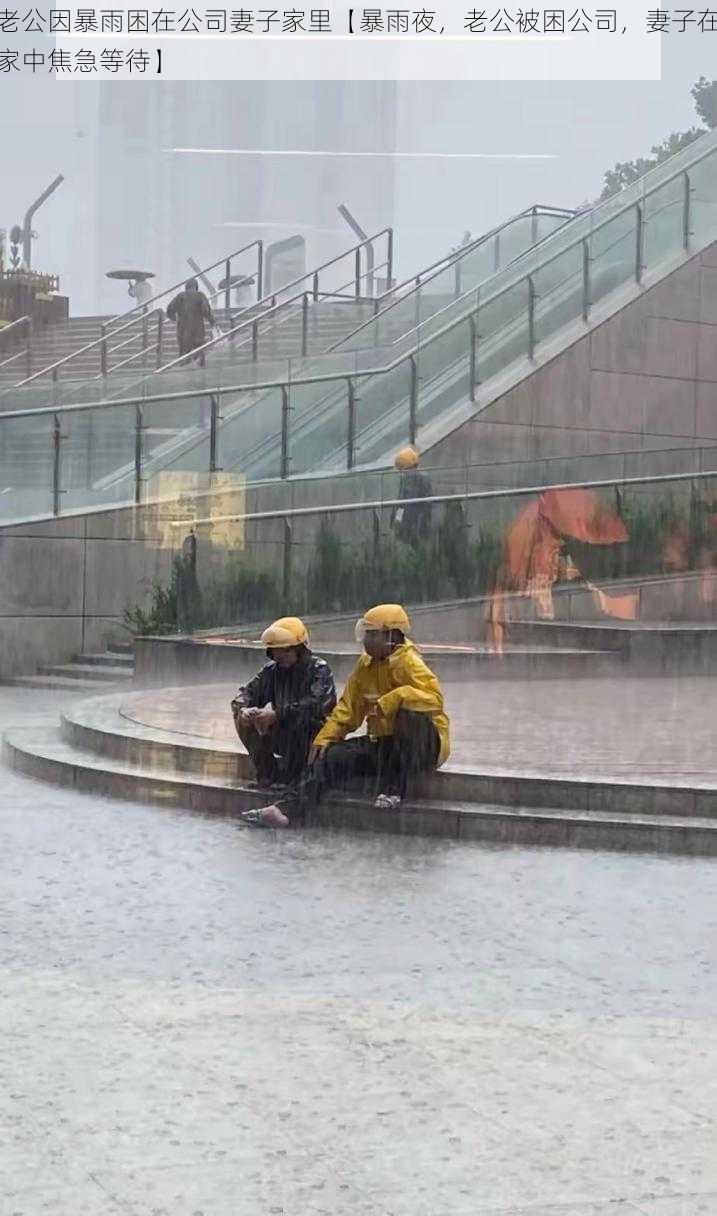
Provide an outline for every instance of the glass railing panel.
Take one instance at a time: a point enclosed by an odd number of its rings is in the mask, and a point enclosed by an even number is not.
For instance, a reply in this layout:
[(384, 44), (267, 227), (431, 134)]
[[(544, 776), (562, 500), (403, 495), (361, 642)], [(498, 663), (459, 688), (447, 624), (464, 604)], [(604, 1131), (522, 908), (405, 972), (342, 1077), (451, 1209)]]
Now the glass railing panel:
[(684, 246), (685, 202), (684, 178), (679, 178), (664, 185), (660, 189), (646, 197), (644, 204), (643, 263), (647, 269), (656, 266), (666, 259), (680, 252)]
[(406, 334), (403, 340), (396, 345), (397, 352), (401, 354), (407, 353), (413, 349), (420, 349), (443, 330), (464, 319), (470, 314), (474, 313), (479, 304), (482, 288), (478, 288), (473, 291), (464, 294), (461, 298), (446, 306), (422, 323), (418, 331)]
[(416, 358), (418, 385), (418, 418), (420, 425), (424, 425), (440, 414), (468, 398), (470, 393), (472, 328), (469, 321), (465, 320), (442, 333), (428, 344), (422, 347)]
[(498, 233), (478, 247), (471, 253), (465, 255), (458, 264), (459, 270), (460, 295), (476, 287), (494, 274), (500, 262), (500, 246)]
[(249, 391), (223, 397), (221, 403), (222, 422), (219, 428), (217, 450), (219, 467), (226, 471), (233, 471), (250, 481), (281, 476), (281, 438), (283, 395), (281, 388)]
[[(347, 451), (349, 416), (349, 384), (346, 379), (303, 385), (290, 385), (289, 390), (289, 471), (291, 475), (299, 475), (323, 468), (345, 468), (347, 464)], [(360, 394), (362, 381), (356, 381), (356, 392)]]
[(493, 240), (494, 245), (497, 249), (495, 264), (496, 270), (506, 266), (534, 243), (534, 235), (537, 231), (537, 223), (533, 216), (521, 216), (502, 229)]
[[(571, 755), (562, 746), (567, 728), (586, 756), (590, 773), (610, 782), (653, 778), (664, 785), (666, 774), (683, 781), (698, 772), (705, 714), (699, 695), (687, 704), (682, 684), (673, 683), (680, 696), (653, 696), (656, 683), (638, 676), (680, 677), (704, 674), (705, 638), (713, 624), (717, 584), (713, 519), (717, 480), (713, 477), (635, 486), (618, 477), (604, 488), (522, 493), (457, 501), (324, 511), (282, 519), (256, 520), (247, 528), (240, 547), (231, 531), (217, 536), (217, 569), (228, 569), (241, 548), (242, 576), (249, 574), (263, 599), (249, 615), (238, 612), (204, 622), (221, 628), (242, 620), (268, 620), (285, 610), (332, 618), (333, 666), (339, 683), (355, 662), (354, 620), (372, 603), (404, 603), (413, 617), (413, 637), (443, 682), (448, 714), (460, 716), (460, 699), (495, 662), (490, 652), (502, 651), (522, 704), (534, 705), (533, 723), (541, 738), (535, 748), (523, 730), (532, 765), (570, 775)], [(460, 492), (441, 480), (441, 471), (422, 467), (418, 474), (395, 477), (389, 497)], [(487, 729), (480, 738), (481, 762), (500, 767), (506, 746)], [(602, 696), (598, 719), (593, 697), (575, 696), (566, 714), (565, 702), (581, 673)], [(525, 546), (526, 511), (536, 522), (534, 544)], [(197, 525), (198, 544), (217, 535)], [(546, 727), (546, 705), (552, 696), (557, 708)], [(625, 730), (627, 704), (632, 729)]]
[(538, 213), (536, 217), (536, 240), (541, 241), (567, 223), (571, 217)]
[(536, 343), (544, 341), (564, 326), (581, 318), (583, 311), (583, 248), (578, 245), (553, 258), (533, 273), (532, 278), (535, 295), (535, 310), (534, 335)]
[(141, 406), (143, 438), (143, 460), (147, 469), (163, 466), (167, 461), (179, 456), (181, 452), (191, 448), (205, 439), (210, 429), (212, 410), (212, 395), (197, 393), (194, 397), (162, 401), (147, 401)]
[(712, 240), (717, 238), (717, 151), (690, 169), (689, 175), (691, 188), (690, 201), (690, 229), (692, 239), (697, 246), (702, 247)]
[[(423, 338), (450, 319), (445, 310), (455, 301), (491, 278), (498, 270), (526, 252), (533, 244), (566, 222), (566, 217), (546, 216), (536, 211), (535, 215), (522, 216), (508, 223), (496, 233), (416, 288), (406, 285), (406, 299), (381, 312), (374, 321), (346, 340), (341, 349), (353, 349), (370, 346), (389, 347), (402, 336), (433, 318), (438, 318), (431, 330), (423, 329)], [(459, 314), (466, 309), (460, 305)]]
[(358, 398), (356, 405), (355, 447), (355, 464), (369, 464), (378, 460), (384, 462), (387, 453), (408, 442), (412, 373), (410, 361), (405, 360), (392, 370), (379, 376), (361, 378), (356, 382)]
[(120, 405), (107, 409), (87, 410), (62, 414), (61, 479), (61, 511), (66, 511), (131, 502), (134, 498), (137, 444), (137, 420), (135, 407)]
[(526, 279), (518, 282), (492, 299), (481, 304), (477, 314), (477, 326), (478, 330), (476, 364), (478, 381), (481, 382), (502, 371), (515, 361), (527, 357), (529, 349), (528, 288)]
[(625, 213), (615, 217), (592, 234), (590, 241), (591, 262), (590, 267), (590, 302), (594, 304), (624, 284), (635, 281), (637, 260), (638, 216), (637, 208), (631, 208)]
[(45, 515), (53, 513), (54, 457), (54, 420), (52, 415), (41, 415), (36, 418), (0, 418), (0, 519), (4, 522), (29, 519), (36, 515)]

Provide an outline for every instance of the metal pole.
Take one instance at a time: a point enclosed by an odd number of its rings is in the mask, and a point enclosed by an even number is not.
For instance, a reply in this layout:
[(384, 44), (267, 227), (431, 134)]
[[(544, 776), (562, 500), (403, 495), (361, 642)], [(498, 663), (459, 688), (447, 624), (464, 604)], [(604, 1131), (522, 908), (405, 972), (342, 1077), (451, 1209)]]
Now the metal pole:
[(143, 423), (143, 413), (141, 405), (137, 405), (135, 413), (135, 449), (134, 472), (134, 498), (135, 504), (140, 504), (141, 500), (142, 468), (142, 445)]
[(257, 270), (257, 302), (263, 298), (263, 265), (264, 251), (263, 240), (259, 240), (258, 243)]
[(52, 394), (53, 398), (53, 404), (57, 404), (58, 393), (59, 367), (54, 367), (52, 371), (52, 378), (53, 390)]
[(638, 201), (636, 204), (636, 243), (635, 266), (635, 279), (638, 284), (642, 282), (643, 260), (643, 253), (644, 221), (642, 204)]
[(252, 327), (252, 360), (256, 361), (258, 357), (258, 321), (254, 320)]
[(318, 301), (319, 297), (319, 275), (317, 270), (313, 276), (312, 286), (312, 290), (313, 296), (314, 301)]
[(289, 476), (290, 460), (290, 406), (289, 387), (285, 385), (281, 388), (282, 398), (281, 437), (280, 476), (283, 480)]
[(500, 267), (500, 232), (497, 232), (494, 241), (494, 270), (497, 271)]
[(306, 292), (304, 292), (302, 298), (302, 324), (301, 347), (301, 352), (304, 357), (307, 355), (307, 335), (308, 313), (308, 296)]
[(227, 257), (225, 264), (225, 310), (227, 315), (229, 315), (231, 310), (230, 281), (231, 275), (231, 259)]
[(356, 298), (360, 297), (361, 291), (361, 248), (359, 245), (355, 252), (355, 294)]
[(582, 316), (584, 321), (587, 322), (589, 316), (590, 306), (590, 249), (588, 240), (584, 239), (582, 243), (583, 259), (582, 282)]
[(23, 229), (23, 261), (26, 269), (31, 269), (31, 254), (33, 233), (32, 228), (32, 221), (36, 212), (49, 197), (65, 180), (63, 175), (58, 175), (42, 194), (38, 197), (25, 214)]
[(164, 316), (163, 311), (160, 310), (158, 314), (157, 325), (157, 348), (156, 346), (157, 367), (161, 367), (162, 363), (163, 335)]
[(356, 396), (354, 383), (351, 378), (347, 378), (348, 392), (347, 435), (347, 470), (353, 469), (355, 462), (356, 413)]
[(380, 515), (378, 510), (374, 509), (372, 512), (373, 536), (373, 554), (374, 562), (377, 563), (380, 556)]
[(33, 331), (31, 318), (28, 317), (25, 328), (26, 334), (26, 374), (28, 379), (32, 373), (33, 358), (32, 343), (32, 339)]
[(101, 329), (102, 340), (100, 348), (100, 370), (102, 376), (106, 376), (108, 371), (107, 360), (107, 347), (106, 328), (103, 322)]
[(683, 173), (684, 189), (683, 218), (683, 246), (686, 251), (689, 248), (691, 219), (691, 186), (688, 170)]
[(411, 375), (409, 409), (409, 442), (415, 445), (417, 433), (418, 380), (418, 370), (415, 355), (410, 355)]
[(536, 294), (532, 275), (527, 275), (528, 295), (528, 356), (531, 361), (534, 359), (535, 343), (535, 304)]
[(470, 399), (474, 403), (476, 398), (477, 376), (477, 317), (471, 314), (468, 318), (470, 335)]
[(393, 228), (388, 229), (387, 256), (387, 289), (391, 288), (393, 284), (393, 269), (394, 247), (394, 237)]
[(288, 518), (284, 517), (283, 565), (283, 573), (282, 588), (283, 600), (285, 604), (289, 603), (291, 595), (292, 569), (292, 528)]
[(420, 323), (420, 281), (420, 275), (417, 275), (414, 282), (414, 328), (418, 327)]
[(53, 515), (58, 516), (60, 512), (60, 465), (61, 443), (61, 429), (59, 415), (55, 414), (53, 428)]
[[(374, 270), (375, 260), (373, 244), (370, 240), (368, 234), (362, 227), (344, 204), (339, 204), (337, 209), (350, 228), (363, 244), (366, 252), (366, 276), (367, 282), (366, 295), (372, 297), (374, 293)], [(360, 277), (360, 261), (359, 263), (359, 279)], [(357, 296), (361, 293), (357, 291)]]
[(209, 469), (210, 473), (218, 472), (217, 459), (217, 443), (219, 412), (219, 399), (213, 394), (210, 398), (210, 425), (209, 448)]
[(538, 215), (535, 207), (532, 208), (531, 215), (531, 244), (535, 244), (537, 240), (538, 226)]
[(146, 356), (149, 346), (149, 325), (147, 315), (145, 311), (142, 318), (142, 366), (146, 366)]

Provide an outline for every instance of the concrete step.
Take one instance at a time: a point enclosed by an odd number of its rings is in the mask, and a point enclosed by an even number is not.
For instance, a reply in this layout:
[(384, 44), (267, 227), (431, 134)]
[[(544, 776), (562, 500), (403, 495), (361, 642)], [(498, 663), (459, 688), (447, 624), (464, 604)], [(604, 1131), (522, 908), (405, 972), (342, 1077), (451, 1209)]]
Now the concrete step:
[[(339, 828), (523, 844), (684, 853), (692, 855), (717, 855), (717, 819), (698, 816), (634, 815), (544, 807), (539, 808), (429, 799), (407, 802), (397, 811), (380, 810), (364, 800), (331, 796), (310, 812), (307, 825), (332, 829)], [(180, 771), (163, 772), (84, 751), (68, 742), (57, 727), (39, 727), (29, 739), (27, 730), (10, 730), (3, 739), (3, 757), (17, 771), (45, 781), (111, 797), (236, 816), (239, 811), (270, 802), (272, 797), (248, 786), (244, 778), (229, 780), (204, 774), (200, 777)]]
[(101, 688), (111, 689), (115, 687), (115, 681), (105, 681), (59, 677), (44, 675), (29, 675), (10, 678), (7, 683), (13, 686), (48, 690), (95, 693)]
[(95, 667), (116, 669), (121, 668), (134, 670), (134, 659), (131, 647), (126, 651), (120, 652), (84, 653), (77, 655), (73, 661), (73, 665), (87, 665)]
[[(251, 776), (248, 758), (240, 747), (230, 724), (228, 705), (236, 685), (200, 685), (197, 693), (199, 709), (186, 706), (187, 688), (164, 689), (158, 692), (129, 690), (94, 697), (63, 713), (60, 729), (66, 741), (82, 750), (157, 771), (207, 774), (229, 780)], [(691, 782), (651, 776), (626, 781), (622, 776), (566, 774), (556, 757), (556, 771), (526, 771), (518, 767), (526, 761), (517, 755), (514, 767), (483, 770), (474, 765), (447, 763), (425, 783), (421, 796), (437, 801), (497, 804), (615, 814), (713, 818), (717, 823), (717, 788), (706, 781)]]
[(43, 665), (38, 668), (38, 675), (56, 677), (68, 680), (100, 681), (106, 683), (114, 683), (120, 681), (131, 680), (133, 675), (133, 667), (122, 663), (101, 666), (90, 663), (75, 662), (70, 664), (60, 665)]
[[(551, 646), (507, 645), (499, 656), (486, 644), (467, 645), (424, 643), (421, 647), (424, 657), (439, 678), (462, 684), (486, 679), (507, 680), (526, 678), (559, 679), (619, 675), (624, 669), (623, 651)], [(171, 663), (172, 680), (216, 678), (215, 664), (221, 663), (227, 679), (236, 678), (242, 683), (253, 671), (256, 660), (256, 650), (240, 636), (227, 634), (223, 643), (216, 633), (209, 642), (196, 638), (190, 643), (180, 637), (166, 637), (159, 646), (151, 639), (139, 639), (136, 646), (136, 665), (138, 676), (147, 684), (166, 683), (166, 671), (162, 665)], [(355, 663), (359, 650), (355, 644), (322, 641), (314, 634), (314, 651), (329, 662), (337, 678), (343, 678)]]
[(113, 655), (129, 655), (134, 657), (134, 642), (116, 642), (108, 644), (106, 653)]

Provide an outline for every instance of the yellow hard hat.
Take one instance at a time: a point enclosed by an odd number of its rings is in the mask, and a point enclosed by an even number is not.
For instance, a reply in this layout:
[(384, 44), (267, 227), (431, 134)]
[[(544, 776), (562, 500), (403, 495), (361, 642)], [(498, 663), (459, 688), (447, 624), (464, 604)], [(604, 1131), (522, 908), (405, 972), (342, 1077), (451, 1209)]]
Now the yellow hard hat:
[(405, 634), (409, 633), (411, 629), (411, 621), (402, 606), (395, 604), (385, 604), (371, 607), (357, 623), (356, 630), (357, 640), (361, 641), (367, 631), (383, 631), (398, 630)]
[(419, 452), (414, 446), (410, 445), (400, 450), (395, 457), (394, 463), (397, 470), (402, 470), (417, 468), (419, 461)]
[(309, 644), (309, 634), (304, 624), (299, 618), (291, 617), (277, 619), (262, 633), (260, 641), (268, 649), (283, 649), (297, 646), (303, 644)]

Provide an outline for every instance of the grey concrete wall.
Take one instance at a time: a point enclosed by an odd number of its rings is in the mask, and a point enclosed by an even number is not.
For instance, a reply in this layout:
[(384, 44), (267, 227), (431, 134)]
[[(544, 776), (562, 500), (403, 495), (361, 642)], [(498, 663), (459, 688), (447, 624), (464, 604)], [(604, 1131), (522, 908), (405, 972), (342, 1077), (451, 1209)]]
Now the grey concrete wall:
[(109, 511), (104, 513), (0, 528), (0, 679), (34, 672), (38, 664), (64, 662), (79, 652), (100, 650), (110, 641), (128, 639), (122, 620), (125, 607), (147, 600), (155, 579), (167, 580), (172, 555), (160, 545), (147, 524), (147, 512)]
[[(556, 481), (693, 470), (694, 449), (717, 443), (717, 245), (694, 258), (535, 372), (480, 414), (425, 453), (424, 464), (437, 467), (430, 473), (436, 493), (479, 487), (539, 484)], [(123, 635), (122, 618), (126, 606), (147, 601), (154, 579), (168, 580), (173, 546), (182, 543), (179, 532), (170, 542), (155, 529), (153, 508), (99, 512), (85, 517), (0, 529), (0, 678), (34, 670), (38, 662), (59, 661)], [(394, 473), (359, 472), (354, 474), (253, 486), (246, 491), (248, 512), (391, 498), (399, 485)], [(247, 524), (243, 549), (281, 577), (284, 527), (278, 520)], [(311, 558), (317, 518), (294, 522), (294, 566), (299, 575)], [(514, 515), (519, 499), (469, 509), (473, 535), (481, 523), (504, 524)], [(332, 522), (345, 541), (370, 535), (371, 517), (367, 515), (334, 516)], [(226, 560), (226, 551), (200, 543), (199, 566), (201, 579)], [(649, 613), (673, 611), (656, 605)], [(714, 463), (707, 453), (703, 468)]]
[[(482, 485), (510, 485), (505, 461), (534, 462), (536, 474), (542, 474), (545, 457), (566, 457), (565, 475), (598, 477), (634, 474), (629, 459), (624, 464), (609, 456), (631, 450), (702, 446), (717, 442), (717, 244), (678, 269), (543, 366), (426, 453), (426, 459), (439, 465), (462, 466), (496, 463), (477, 474)], [(674, 471), (674, 456), (665, 457), (668, 470)], [(603, 459), (589, 459), (595, 453), (606, 454)], [(662, 471), (655, 456), (653, 472)], [(521, 483), (530, 484), (529, 475)]]

